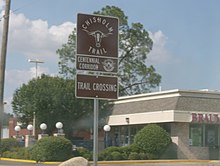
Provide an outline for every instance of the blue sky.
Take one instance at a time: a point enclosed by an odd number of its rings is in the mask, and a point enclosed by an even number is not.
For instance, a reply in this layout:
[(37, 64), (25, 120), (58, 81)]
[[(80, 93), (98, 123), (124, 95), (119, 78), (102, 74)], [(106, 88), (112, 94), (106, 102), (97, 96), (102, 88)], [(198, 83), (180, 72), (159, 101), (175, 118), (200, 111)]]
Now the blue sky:
[[(220, 67), (219, 63), (220, 59), (220, 31), (220, 12), (219, 8), (220, 4), (220, 0), (118, 0), (82, 0), (78, 1), (74, 0), (11, 0), (11, 9), (9, 38), (6, 71), (5, 99), (10, 102), (12, 96), (15, 89), (35, 76), (35, 69), (34, 64), (27, 63), (29, 58), (42, 60), (46, 63), (39, 65), (39, 73), (43, 73), (56, 75), (58, 72), (58, 57), (55, 52), (61, 45), (67, 41), (67, 38), (75, 25), (77, 13), (86, 13), (91, 14), (95, 11), (99, 10), (107, 5), (113, 5), (121, 8), (128, 17), (129, 23), (136, 22), (142, 23), (155, 43), (152, 51), (149, 55), (147, 65), (154, 65), (158, 73), (162, 75), (162, 80), (161, 84), (162, 90), (175, 89), (197, 90), (202, 89), (220, 90)], [(2, 17), (4, 7), (4, 0), (0, 0), (0, 12)], [(2, 32), (2, 22), (1, 20), (0, 37)]]

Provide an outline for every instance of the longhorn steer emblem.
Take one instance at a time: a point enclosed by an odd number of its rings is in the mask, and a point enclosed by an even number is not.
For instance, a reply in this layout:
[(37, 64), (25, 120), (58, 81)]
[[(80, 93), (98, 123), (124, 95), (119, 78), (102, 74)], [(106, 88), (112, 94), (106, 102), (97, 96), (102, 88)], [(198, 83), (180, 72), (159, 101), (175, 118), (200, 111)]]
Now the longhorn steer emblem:
[(108, 33), (106, 34), (100, 31), (101, 30), (92, 31), (94, 32), (89, 32), (88, 30), (84, 29), (82, 29), (86, 32), (88, 33), (86, 34), (93, 36), (95, 39), (96, 47), (99, 47), (97, 48), (101, 47), (101, 44), (102, 38), (107, 37), (113, 33)]

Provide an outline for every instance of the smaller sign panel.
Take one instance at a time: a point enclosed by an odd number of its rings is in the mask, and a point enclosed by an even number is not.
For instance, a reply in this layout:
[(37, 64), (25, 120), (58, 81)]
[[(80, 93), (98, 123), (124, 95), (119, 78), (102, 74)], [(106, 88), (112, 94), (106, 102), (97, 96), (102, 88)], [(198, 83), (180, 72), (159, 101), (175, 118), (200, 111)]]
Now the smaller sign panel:
[(76, 96), (79, 97), (88, 98), (107, 99), (117, 99), (118, 97), (118, 78), (116, 77), (105, 76), (101, 76), (87, 75), (77, 74), (76, 83)]
[(93, 56), (89, 56), (77, 55), (76, 64), (77, 71), (78, 70), (85, 70), (99, 72), (116, 73), (118, 72), (118, 59), (103, 57)]

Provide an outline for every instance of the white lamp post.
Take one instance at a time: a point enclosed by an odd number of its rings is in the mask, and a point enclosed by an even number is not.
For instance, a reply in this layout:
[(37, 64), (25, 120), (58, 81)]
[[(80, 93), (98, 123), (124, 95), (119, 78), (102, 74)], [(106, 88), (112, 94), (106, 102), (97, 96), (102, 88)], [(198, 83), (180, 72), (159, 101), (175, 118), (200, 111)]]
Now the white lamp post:
[(27, 127), (28, 132), (29, 130), (29, 134), (30, 136), (33, 129), (33, 125), (29, 124)]
[(57, 122), (56, 125), (57, 130), (58, 128), (58, 133), (62, 133), (63, 124), (61, 122)]
[(43, 135), (46, 129), (47, 129), (47, 125), (44, 123), (43, 122), (40, 126), (41, 131), (42, 129), (42, 133)]
[(105, 141), (105, 146), (107, 149), (108, 145), (108, 133), (111, 129), (112, 128), (108, 125), (105, 125), (103, 128), (105, 132), (105, 139), (106, 143)]
[(19, 131), (21, 130), (21, 127), (17, 125), (17, 127), (16, 125), (14, 129), (16, 132), (16, 137), (20, 136), (19, 135)]

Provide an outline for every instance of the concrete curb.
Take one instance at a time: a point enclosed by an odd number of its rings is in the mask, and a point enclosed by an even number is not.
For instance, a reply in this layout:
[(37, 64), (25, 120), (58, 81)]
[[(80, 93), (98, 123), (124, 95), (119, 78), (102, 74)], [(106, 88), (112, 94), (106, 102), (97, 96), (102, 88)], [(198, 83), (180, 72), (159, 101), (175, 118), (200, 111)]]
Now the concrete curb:
[(27, 160), (19, 159), (5, 158), (0, 158), (0, 160), (8, 161), (19, 162), (23, 162), (32, 163), (36, 163), (36, 161), (32, 160)]
[[(184, 163), (189, 162), (196, 163), (200, 163), (215, 162), (219, 162), (220, 164), (220, 161), (218, 160), (125, 160), (123, 161), (98, 161), (98, 164), (113, 164), (111, 165), (118, 164), (137, 164), (152, 163)], [(93, 163), (92, 161), (88, 163)]]
[[(188, 162), (195, 163), (208, 163), (206, 162), (211, 163), (216, 162), (220, 163), (220, 160), (124, 160), (120, 161), (98, 161), (98, 164), (102, 165), (103, 163), (103, 165), (108, 164), (114, 165), (115, 164), (136, 164), (153, 163), (184, 163)], [(21, 162), (32, 163), (36, 163), (36, 161), (32, 160), (13, 159), (9, 158), (0, 158), (0, 160), (10, 161), (15, 162)], [(58, 165), (62, 162), (38, 162), (44, 164), (49, 164), (47, 165), (51, 164), (56, 165), (56, 164)], [(88, 162), (91, 164), (94, 162), (90, 161)]]
[[(15, 162), (19, 162), (32, 163), (37, 163), (35, 160), (28, 160), (18, 159), (4, 158), (0, 158), (0, 160), (9, 161)], [(47, 164), (59, 164), (62, 162), (38, 162), (38, 163)]]

